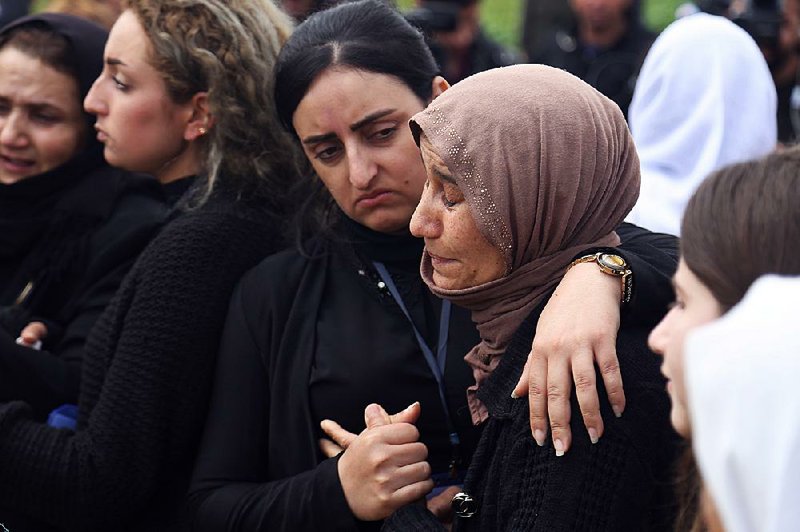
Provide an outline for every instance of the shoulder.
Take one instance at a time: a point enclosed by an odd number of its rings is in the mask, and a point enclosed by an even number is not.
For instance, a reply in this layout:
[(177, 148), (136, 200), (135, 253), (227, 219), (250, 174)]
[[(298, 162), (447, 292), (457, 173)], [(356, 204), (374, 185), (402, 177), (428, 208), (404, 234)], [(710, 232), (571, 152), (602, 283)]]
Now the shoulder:
[(243, 305), (251, 307), (255, 305), (262, 306), (268, 303), (267, 299), (274, 299), (279, 302), (287, 302), (295, 298), (302, 286), (304, 278), (318, 280), (324, 277), (324, 271), (328, 263), (322, 239), (313, 239), (305, 247), (306, 252), (302, 253), (294, 247), (277, 253), (266, 258), (244, 274), (239, 283), (239, 287)]
[(159, 233), (145, 250), (140, 259), (139, 269), (152, 270), (163, 269), (174, 270), (174, 274), (184, 276), (192, 271), (201, 276), (238, 277), (261, 259), (274, 253), (280, 249), (283, 240), (279, 226), (269, 212), (249, 204), (226, 199), (220, 200), (213, 198), (201, 206), (180, 214), (169, 222)]

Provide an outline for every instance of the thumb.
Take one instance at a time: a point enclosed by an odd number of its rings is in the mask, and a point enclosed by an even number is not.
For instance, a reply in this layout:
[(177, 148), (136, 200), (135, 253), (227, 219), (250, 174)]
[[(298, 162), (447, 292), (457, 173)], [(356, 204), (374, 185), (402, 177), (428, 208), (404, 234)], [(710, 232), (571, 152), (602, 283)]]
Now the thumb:
[(325, 420), (321, 421), (320, 425), (325, 434), (331, 438), (337, 445), (343, 449), (346, 449), (352, 442), (356, 438), (355, 434), (351, 433), (343, 428), (337, 423), (331, 420)]
[(20, 336), (25, 343), (33, 344), (37, 341), (42, 340), (47, 336), (47, 329), (43, 322), (31, 322), (21, 331)]
[(389, 417), (391, 423), (404, 423), (415, 424), (419, 417), (421, 412), (420, 403), (417, 401), (400, 412)]
[(391, 424), (391, 419), (387, 412), (380, 405), (373, 403), (366, 407), (364, 415), (365, 423), (367, 429), (381, 426)]

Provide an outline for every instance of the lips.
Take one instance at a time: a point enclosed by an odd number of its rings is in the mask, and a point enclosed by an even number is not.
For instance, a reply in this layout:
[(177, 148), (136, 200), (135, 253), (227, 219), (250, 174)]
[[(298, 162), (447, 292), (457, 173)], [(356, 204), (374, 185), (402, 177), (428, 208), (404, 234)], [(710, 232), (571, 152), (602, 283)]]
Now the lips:
[(94, 126), (97, 133), (97, 140), (100, 142), (105, 142), (108, 138), (108, 134), (101, 128), (97, 125)]
[(30, 171), (35, 165), (36, 161), (32, 159), (23, 158), (11, 156), (6, 154), (0, 153), (0, 162), (5, 170), (14, 173), (24, 173)]
[(360, 195), (356, 201), (356, 205), (363, 207), (372, 207), (377, 206), (390, 199), (392, 192), (391, 190), (383, 189), (379, 189)]
[(433, 268), (436, 269), (440, 269), (448, 264), (452, 264), (455, 260), (440, 256), (435, 254), (428, 250), (428, 253), (431, 259)]

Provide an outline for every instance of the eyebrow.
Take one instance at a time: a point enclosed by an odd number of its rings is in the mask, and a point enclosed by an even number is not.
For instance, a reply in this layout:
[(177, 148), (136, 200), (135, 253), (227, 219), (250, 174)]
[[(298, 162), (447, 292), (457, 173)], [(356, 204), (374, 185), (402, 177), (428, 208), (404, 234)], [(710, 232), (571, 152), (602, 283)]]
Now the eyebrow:
[(116, 58), (112, 58), (110, 57), (106, 59), (105, 63), (110, 66), (128, 66), (121, 60)]
[[(351, 131), (357, 131), (363, 127), (383, 117), (396, 111), (396, 109), (385, 109), (376, 111), (370, 114), (351, 125), (350, 126)], [(312, 135), (307, 137), (302, 140), (302, 143), (306, 145), (312, 145), (336, 139), (336, 134), (331, 132), (318, 135)]]
[(351, 131), (356, 131), (366, 125), (396, 111), (393, 109), (384, 109), (372, 113), (363, 118), (350, 126)]

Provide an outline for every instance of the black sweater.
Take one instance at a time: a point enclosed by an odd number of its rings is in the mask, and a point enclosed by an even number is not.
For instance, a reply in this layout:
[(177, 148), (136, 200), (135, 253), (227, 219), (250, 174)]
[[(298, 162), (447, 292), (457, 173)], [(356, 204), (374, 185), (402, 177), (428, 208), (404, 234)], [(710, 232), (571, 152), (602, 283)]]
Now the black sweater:
[[(84, 343), (92, 328), (140, 253), (166, 220), (168, 209), (162, 198), (159, 184), (152, 178), (134, 175), (103, 164), (81, 176), (70, 175), (69, 166), (62, 171), (34, 177), (29, 181), (0, 187), (0, 208), (4, 209), (1, 218), (12, 220), (16, 226), (42, 226), (28, 235), (31, 242), (14, 253), (7, 249), (0, 253), (0, 336), (0, 401), (23, 400), (42, 418), (58, 405), (77, 402)], [(32, 320), (45, 321), (49, 334), (39, 351), (16, 345), (15, 340), (22, 328)]]
[[(670, 423), (670, 402), (665, 390), (665, 381), (659, 370), (661, 359), (647, 349), (646, 340), (650, 327), (632, 325), (624, 320), (618, 336), (617, 349), (626, 397), (626, 408), (622, 418), (615, 418), (605, 397), (601, 377), (597, 377), (605, 431), (599, 442), (593, 446), (583, 428), (573, 388), (571, 427), (574, 437), (572, 448), (562, 457), (557, 457), (551, 442), (540, 448), (530, 436), (528, 400), (512, 400), (510, 394), (522, 371), (542, 306), (521, 325), (508, 347), (499, 365), (479, 391), (479, 396), (491, 413), (462, 490), (474, 499), (475, 516), (456, 518), (453, 531), (509, 530), (566, 531), (594, 530), (614, 532), (659, 530), (672, 530), (676, 509), (671, 482), (672, 465), (681, 444)], [(396, 512), (385, 522), (384, 531), (444, 530), (436, 518), (422, 506), (410, 505)]]
[(32, 420), (30, 407), (18, 401), (0, 406), (0, 521), (15, 532), (21, 531), (4, 518), (8, 512), (15, 511), (68, 530), (164, 530), (186, 489), (204, 418), (218, 343), (233, 285), (246, 269), (277, 249), (276, 222), (264, 212), (219, 190), (206, 204), (171, 221), (144, 251), (87, 340), (80, 394), (78, 428), (76, 432), (54, 429)]

